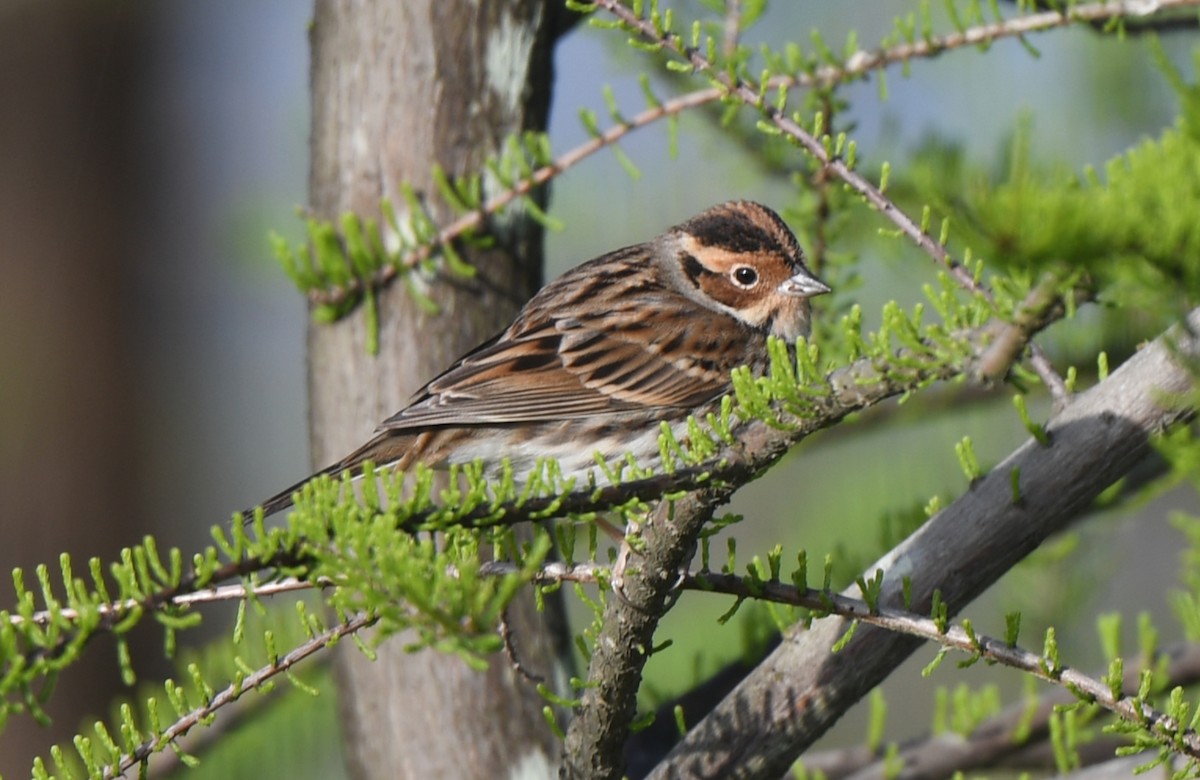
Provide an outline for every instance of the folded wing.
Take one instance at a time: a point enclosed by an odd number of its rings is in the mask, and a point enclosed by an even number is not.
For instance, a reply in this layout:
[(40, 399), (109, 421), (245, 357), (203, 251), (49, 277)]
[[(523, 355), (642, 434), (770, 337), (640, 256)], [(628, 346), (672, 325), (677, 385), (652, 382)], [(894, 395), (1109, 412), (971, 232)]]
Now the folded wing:
[(397, 430), (446, 425), (487, 425), (560, 420), (659, 408), (664, 410), (693, 408), (728, 391), (730, 371), (744, 361), (742, 351), (728, 348), (736, 320), (718, 315), (682, 319), (669, 307), (631, 317), (628, 311), (607, 312), (593, 317), (566, 316), (512, 329), (469, 353), (419, 392), (410, 406), (385, 421), (379, 430)]

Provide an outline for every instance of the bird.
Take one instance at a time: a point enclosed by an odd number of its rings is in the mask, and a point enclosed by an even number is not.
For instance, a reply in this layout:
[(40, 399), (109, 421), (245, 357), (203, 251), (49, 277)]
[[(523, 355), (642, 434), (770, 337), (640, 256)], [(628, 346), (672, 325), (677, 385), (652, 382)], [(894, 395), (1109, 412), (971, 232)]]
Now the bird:
[(318, 475), (362, 474), (365, 464), (408, 471), (418, 462), (437, 470), (481, 460), (490, 479), (503, 473), (505, 458), (519, 481), (546, 459), (556, 459), (564, 477), (585, 476), (597, 467), (596, 455), (612, 463), (632, 455), (638, 465), (652, 468), (660, 463), (660, 425), (667, 422), (678, 440), (685, 440), (689, 415), (704, 419), (732, 389), (731, 371), (747, 365), (756, 376), (767, 371), (770, 335), (792, 343), (810, 333), (811, 298), (831, 291), (807, 266), (798, 240), (777, 213), (758, 202), (740, 200), (713, 206), (650, 240), (601, 255), (566, 272), (534, 294), (507, 329), (466, 353), (415, 393), (409, 405), (382, 422), (373, 437), (349, 455), (259, 504), (266, 516), (291, 508), (296, 491)]

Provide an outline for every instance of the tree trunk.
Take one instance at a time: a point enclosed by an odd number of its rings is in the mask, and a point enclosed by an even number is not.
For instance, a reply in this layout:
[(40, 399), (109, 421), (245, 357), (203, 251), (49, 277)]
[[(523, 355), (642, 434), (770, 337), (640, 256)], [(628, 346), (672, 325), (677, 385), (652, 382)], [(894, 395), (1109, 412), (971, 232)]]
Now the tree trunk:
[[(72, 2), (4, 4), (0, 24), (0, 263), (0, 563), (5, 606), (11, 610), (13, 568), (24, 567), (26, 584), (37, 588), (34, 567), (46, 562), (52, 580), (58, 577), (58, 555), (69, 553), (78, 572), (90, 557), (116, 561), (122, 542), (144, 533), (148, 519), (139, 500), (147, 474), (138, 467), (139, 424), (145, 413), (131, 364), (136, 364), (129, 332), (140, 242), (147, 219), (140, 202), (145, 196), (138, 119), (146, 110), (139, 104), (153, 26), (149, 16), (132, 7)], [(13, 715), (0, 730), (0, 776), (23, 777), (47, 745), (71, 738), (81, 722), (95, 720), (124, 689), (112, 638), (101, 637), (57, 679), (55, 693), (44, 705), (52, 724), (49, 730), (27, 715)], [(140, 675), (153, 671), (154, 652), (138, 653), (138, 646), (162, 646), (161, 634), (137, 630), (131, 637)]]
[[(383, 196), (402, 206), (401, 183), (410, 183), (423, 197), (432, 218), (443, 222), (450, 212), (438, 201), (430, 173), (436, 163), (452, 175), (482, 170), (485, 157), (498, 153), (504, 138), (523, 129), (544, 129), (548, 108), (557, 4), (526, 0), (480, 3), (467, 0), (317, 0), (311, 39), (313, 107), (311, 198), (313, 210), (327, 220), (347, 211), (377, 218)], [(381, 646), (377, 662), (370, 662), (347, 642), (338, 654), (339, 692), (351, 773), (356, 778), (505, 776), (517, 767), (556, 766), (560, 747), (542, 718), (543, 698), (499, 656), (484, 673), (472, 672), (461, 660), (428, 652), (406, 654), (402, 635)], [(404, 406), (415, 390), (465, 351), (504, 328), (540, 283), (542, 231), (527, 218), (509, 217), (492, 226), (497, 246), (465, 255), (480, 273), (470, 281), (440, 277), (430, 282), (430, 294), (441, 310), (431, 315), (413, 304), (403, 285), (393, 285), (379, 295), (380, 353), (367, 355), (367, 323), (360, 311), (333, 325), (309, 325), (309, 380), (313, 466), (320, 467), (341, 457), (368, 438), (379, 422)], [(529, 600), (509, 610), (524, 666), (558, 680), (569, 652), (558, 603), (538, 615)]]

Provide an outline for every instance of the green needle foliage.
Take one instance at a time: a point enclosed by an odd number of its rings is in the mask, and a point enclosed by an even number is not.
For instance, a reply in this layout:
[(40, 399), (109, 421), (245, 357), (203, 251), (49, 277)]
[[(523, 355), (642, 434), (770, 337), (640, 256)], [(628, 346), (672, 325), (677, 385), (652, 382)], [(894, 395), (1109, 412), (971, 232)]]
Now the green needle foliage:
[[(1200, 279), (1200, 89), (1156, 55), (1181, 104), (1178, 122), (1095, 170), (1071, 171), (1037, 162), (1033, 120), (1017, 125), (1000, 172), (981, 171), (960, 149), (931, 143), (903, 165), (871, 162), (869, 176), (847, 120), (846, 84), (870, 77), (886, 92), (883, 67), (959, 49), (966, 31), (1007, 21), (997, 2), (948, 2), (941, 20), (923, 3), (868, 52), (853, 33), (839, 45), (818, 34), (774, 49), (726, 38), (728, 4), (709, 0), (680, 12), (654, 1), (566, 3), (644, 59), (644, 113), (629, 115), (606, 93), (608, 119), (583, 111), (580, 119), (594, 149), (608, 148), (634, 178), (638, 171), (617, 143), (624, 134), (658, 121), (674, 126), (683, 110), (708, 111), (715, 126), (796, 191), (784, 210), (835, 293), (822, 300), (813, 335), (795, 346), (770, 341), (770, 369), (761, 377), (739, 368), (719, 412), (691, 421), (683, 440), (664, 427), (660, 436), (661, 466), (599, 459), (591, 481), (567, 480), (553, 461), (544, 462), (527, 481), (484, 479), (482, 463), (454, 469), (441, 480), (428, 470), (316, 478), (302, 488), (284, 526), (267, 527), (260, 515), (212, 528), (213, 543), (200, 551), (160, 550), (152, 537), (126, 548), (115, 562), (70, 560), (13, 573), (13, 602), (0, 612), (0, 728), (14, 716), (41, 719), (57, 678), (101, 633), (116, 637), (127, 682), (136, 682), (124, 637), (149, 619), (161, 626), (167, 653), (202, 620), (197, 594), (215, 586), (245, 586), (229, 642), (137, 698), (34, 765), (34, 777), (98, 777), (122, 771), (174, 746), (181, 729), (211, 725), (216, 709), (285, 675), (302, 692), (312, 687), (291, 665), (348, 637), (370, 655), (376, 644), (403, 630), (411, 649), (434, 648), (480, 668), (505, 647), (499, 626), (513, 597), (527, 588), (539, 595), (568, 581), (546, 576), (549, 560), (591, 567), (598, 590), (570, 583), (590, 622), (574, 638), (581, 657), (591, 659), (603, 634), (615, 553), (597, 541), (597, 517), (634, 530), (662, 500), (672, 508), (693, 490), (732, 491), (779, 461), (789, 445), (891, 399), (918, 400), (955, 385), (1010, 382), (1018, 389), (1010, 424), (1048, 446), (1048, 434), (1024, 398), (1044, 377), (1023, 362), (1029, 339), (1054, 323), (1075, 321), (1081, 304), (1097, 300), (1117, 316), (1142, 315), (1140, 336), (1151, 335), (1195, 303)], [(469, 176), (436, 175), (436, 194), (401, 188), (403, 204), (381, 201), (377, 214), (306, 219), (307, 239), (297, 247), (272, 237), (279, 263), (323, 323), (362, 311), (374, 333), (378, 320), (376, 295), (385, 284), (404, 283), (416, 304), (437, 311), (425, 287), (436, 271), (472, 275), (458, 248), (488, 245), (484, 218), (516, 205), (550, 228), (559, 223), (543, 211), (537, 187), (568, 167), (542, 134), (522, 134)], [(697, 540), (701, 569), (738, 578), (721, 625), (747, 604), (762, 605), (746, 632), (787, 631), (835, 611), (833, 585), (857, 580), (868, 617), (879, 617), (882, 572), (863, 573), (867, 563), (953, 499), (940, 495), (926, 502), (898, 501), (881, 517), (873, 540), (825, 559), (775, 544), (766, 555), (738, 554), (737, 539), (716, 539), (742, 519), (734, 514), (714, 519)], [(1121, 656), (1121, 621), (1111, 615), (1101, 620), (1105, 668), (1097, 677), (1111, 698), (1162, 710), (1169, 721), (1109, 718), (1091, 695), (1064, 682), (1082, 700), (1040, 723), (1061, 773), (1079, 767), (1081, 746), (1103, 729), (1126, 737), (1128, 750), (1152, 749), (1157, 763), (1191, 750), (1200, 711), (1182, 686), (1168, 686), (1154, 625), (1141, 618), (1135, 655)], [(927, 254), (919, 302), (890, 300), (875, 308), (857, 301), (864, 232), (877, 244), (919, 248)], [(935, 690), (930, 730), (968, 736), (1002, 712), (1003, 697), (993, 685)], [(1184, 637), (1200, 639), (1200, 520), (1182, 515), (1174, 519), (1187, 541), (1174, 607)], [(1140, 494), (1181, 482), (1200, 490), (1200, 442), (1186, 424), (1155, 440), (1165, 473)], [(1026, 630), (1026, 644), (1041, 642), (1032, 675), (1061, 682), (1074, 666), (1053, 627)], [(294, 615), (263, 617), (256, 590), (293, 580), (320, 593), (320, 605), (298, 600)], [(951, 447), (963, 473), (956, 489), (966, 492), (989, 472), (977, 438), (961, 435)], [(887, 701), (877, 693), (867, 742), (898, 771), (898, 749), (886, 739)], [(1000, 660), (982, 632), (964, 619), (966, 665)], [(978, 377), (980, 359), (1014, 333), (1016, 345), (996, 376)], [(802, 591), (815, 584), (825, 600), (814, 605), (769, 596), (782, 583)], [(743, 35), (766, 10), (765, 0), (742, 0), (736, 25)], [(939, 596), (929, 611), (939, 642), (956, 628)], [(543, 684), (550, 727), (561, 730), (555, 708), (580, 704)], [(1016, 702), (1025, 711), (1016, 742), (1034, 733), (1034, 694), (1027, 690)], [(1018, 646), (1021, 615), (996, 616), (1009, 649)], [(437, 224), (422, 205), (435, 195), (455, 218), (453, 225)], [(717, 94), (686, 109), (675, 98), (703, 89)], [(1022, 474), (1013, 469), (1011, 503), (1022, 505)], [(925, 672), (932, 675), (951, 647), (947, 638)], [(648, 543), (632, 531), (625, 541), (636, 554)], [(1200, 395), (1166, 401), (1195, 411)], [(769, 440), (773, 446), (747, 454), (750, 438)], [(1140, 690), (1129, 692), (1128, 675), (1140, 668)], [(1130, 497), (1115, 489), (1104, 501), (1115, 506)], [(1099, 380), (1107, 376), (1107, 356), (1099, 355)], [(993, 37), (972, 43), (986, 53)], [(1122, 19), (1103, 20), (1117, 33)]]

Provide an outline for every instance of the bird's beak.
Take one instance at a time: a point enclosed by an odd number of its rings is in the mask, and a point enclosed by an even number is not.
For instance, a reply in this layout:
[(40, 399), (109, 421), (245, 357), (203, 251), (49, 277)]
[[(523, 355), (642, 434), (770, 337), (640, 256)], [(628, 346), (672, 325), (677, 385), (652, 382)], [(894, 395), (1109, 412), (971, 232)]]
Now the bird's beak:
[(778, 289), (782, 294), (806, 298), (832, 292), (830, 288), (806, 271), (801, 271), (783, 282)]

